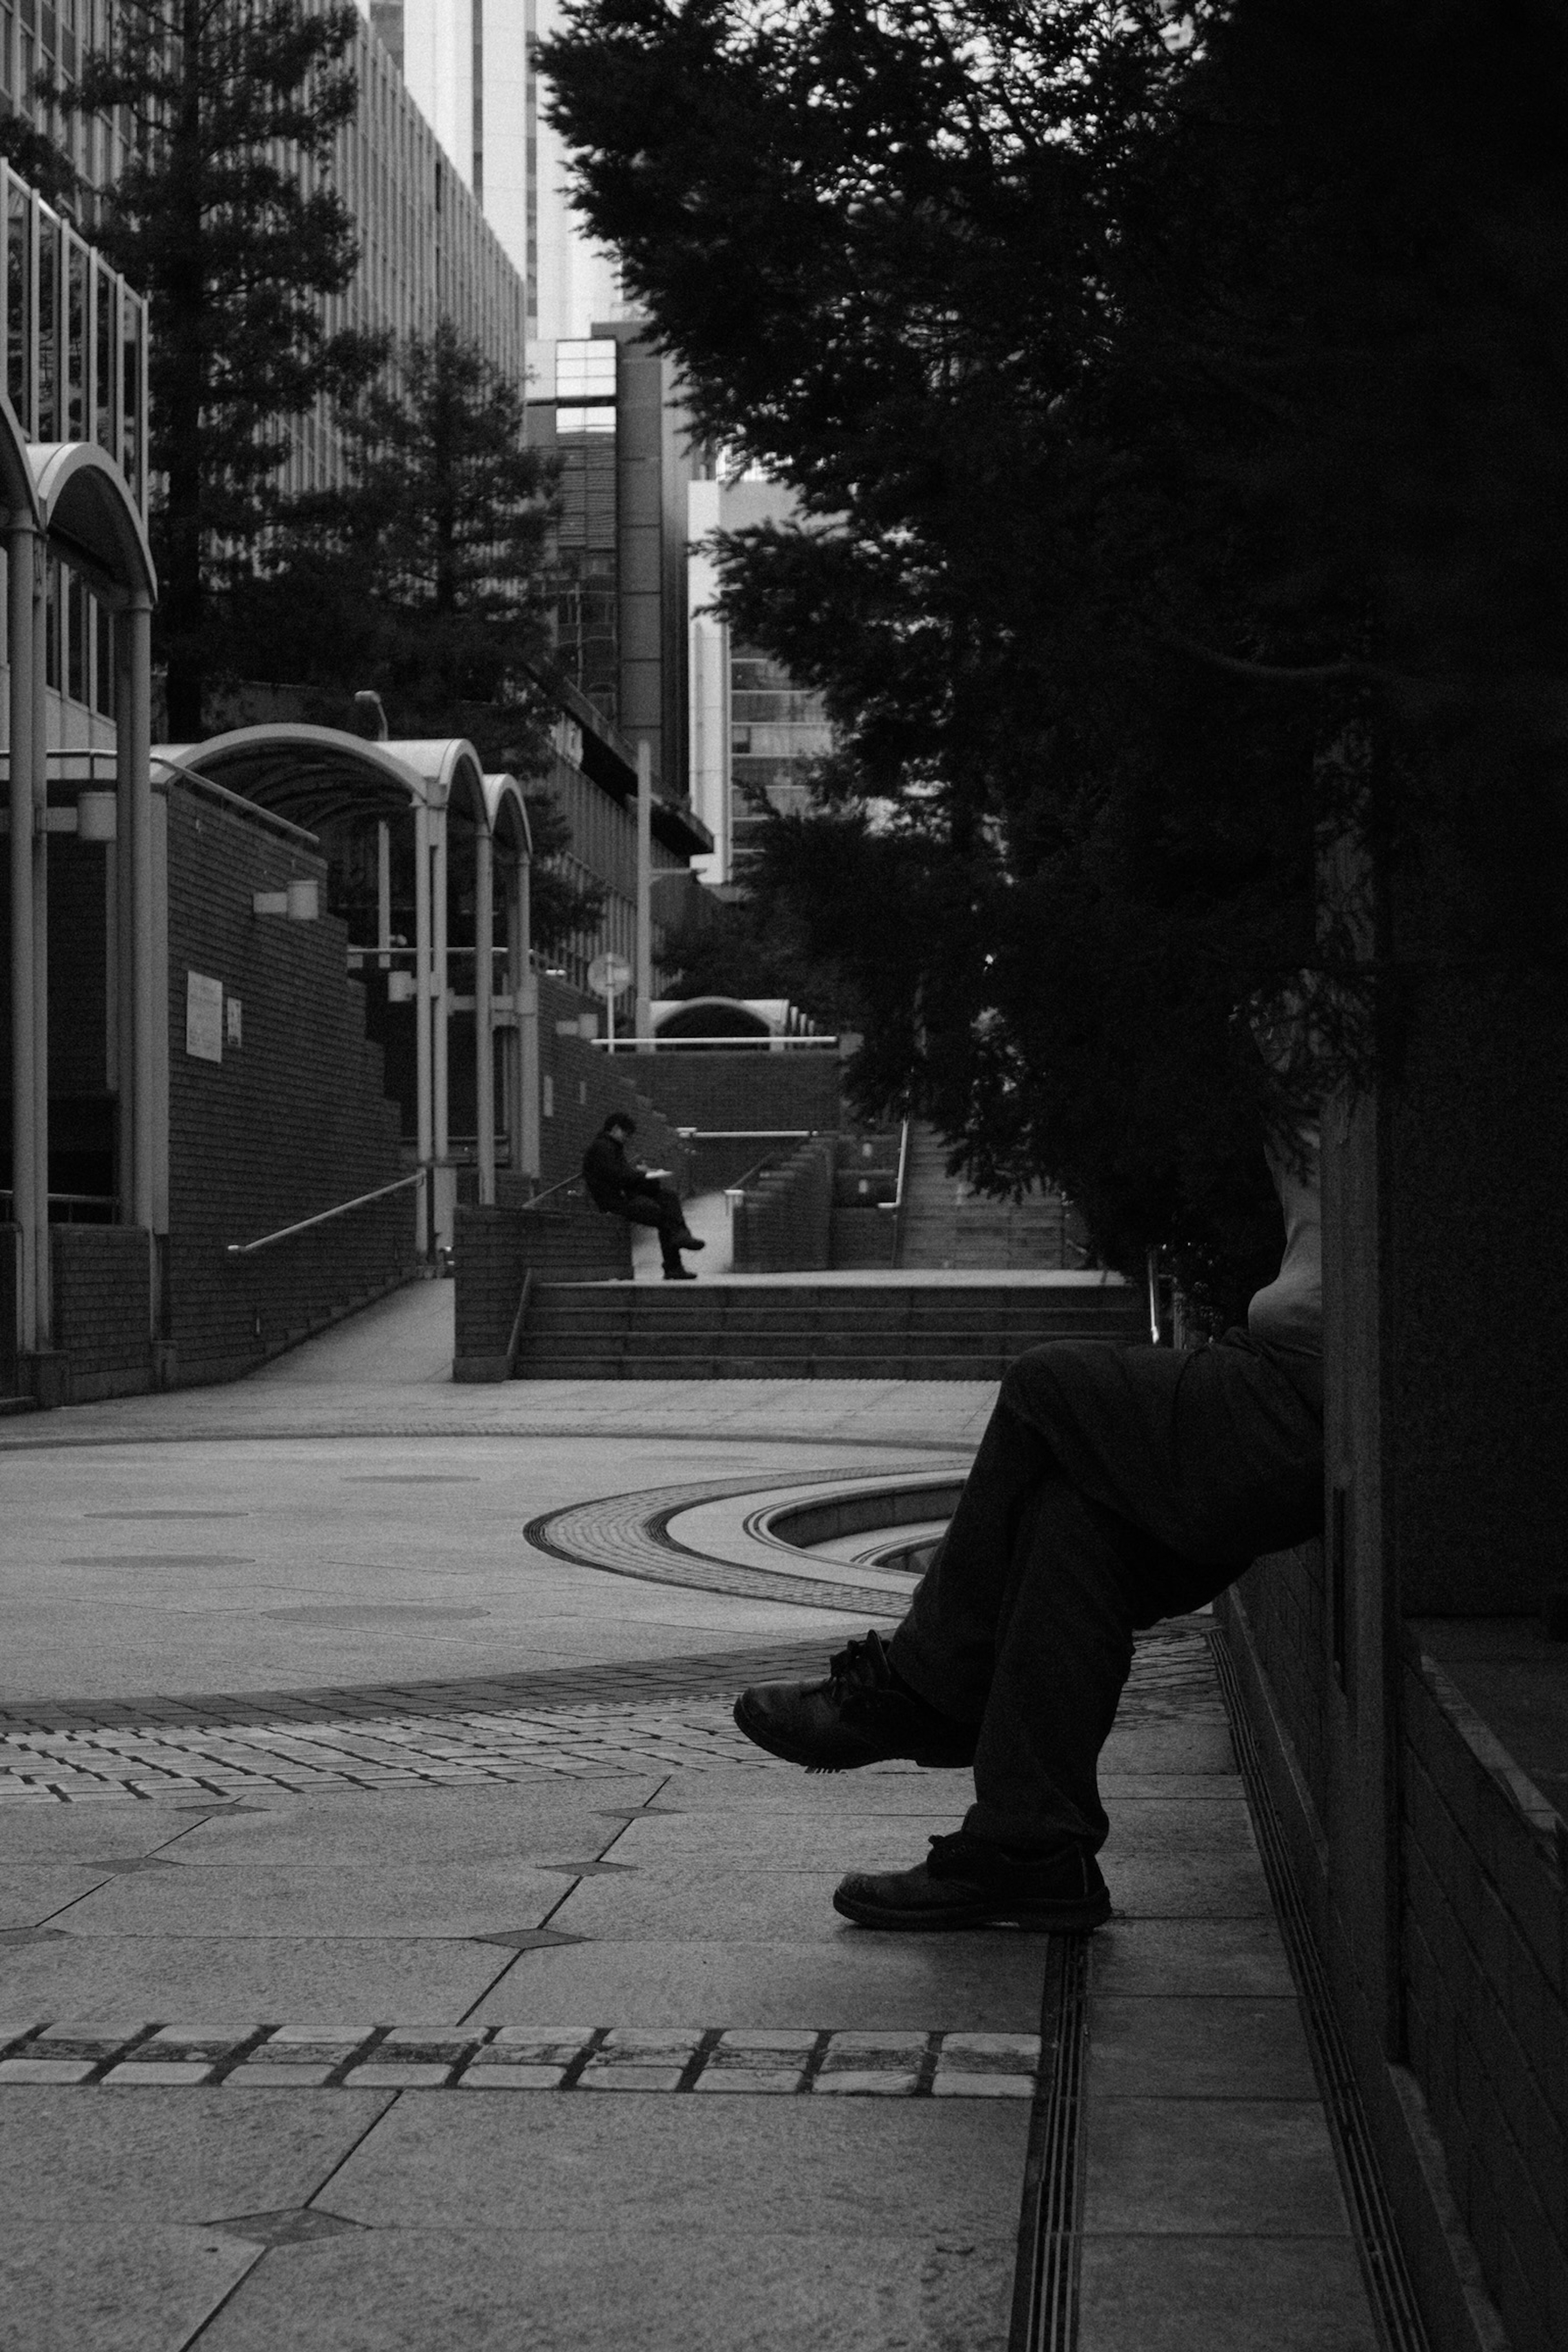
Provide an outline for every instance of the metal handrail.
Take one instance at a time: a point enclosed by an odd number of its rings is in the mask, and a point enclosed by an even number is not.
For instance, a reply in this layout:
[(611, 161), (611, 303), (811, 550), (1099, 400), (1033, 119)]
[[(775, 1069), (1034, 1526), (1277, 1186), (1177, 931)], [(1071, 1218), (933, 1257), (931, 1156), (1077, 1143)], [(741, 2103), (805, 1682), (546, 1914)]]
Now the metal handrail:
[(555, 1193), (564, 1191), (574, 1185), (582, 1184), (584, 1181), (580, 1173), (570, 1174), (520, 1205), (524, 1212), (537, 1208)]
[(838, 1035), (777, 1035), (638, 1037), (618, 1032), (613, 1042), (606, 1036), (595, 1036), (584, 1041), (596, 1049), (619, 1055), (655, 1050), (672, 1051), (692, 1046), (706, 1046), (763, 1051), (787, 1049), (838, 1049)]
[(881, 1212), (900, 1215), (903, 1207), (910, 1139), (910, 1121), (907, 1117), (902, 1123), (894, 1200), (890, 1202), (878, 1203)]
[(512, 1376), (521, 1343), (522, 1331), (534, 1278), (534, 1270), (531, 1267), (525, 1269), (517, 1309), (508, 1345), (506, 1356), (507, 1379)]
[(907, 1116), (902, 1122), (895, 1195), (892, 1204), (882, 1204), (890, 1208), (893, 1218), (893, 1234), (889, 1263), (896, 1269), (901, 1259), (902, 1219), (904, 1209), (911, 1122)]
[(282, 1228), (249, 1243), (226, 1244), (226, 1256), (241, 1257), (254, 1254), (277, 1243), (347, 1213), (356, 1208), (423, 1181), (427, 1171), (422, 1166), (411, 1174)]

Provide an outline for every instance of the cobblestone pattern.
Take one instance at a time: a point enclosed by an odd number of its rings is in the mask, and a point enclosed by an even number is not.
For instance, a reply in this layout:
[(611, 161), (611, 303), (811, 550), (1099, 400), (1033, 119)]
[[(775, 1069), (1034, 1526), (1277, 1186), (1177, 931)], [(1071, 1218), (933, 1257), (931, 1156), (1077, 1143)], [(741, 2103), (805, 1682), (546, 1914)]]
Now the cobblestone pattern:
[(444, 2031), (426, 2027), (258, 2024), (246, 2031), (150, 2022), (128, 2030), (68, 2022), (0, 2023), (0, 2084), (170, 2088), (229, 2084), (241, 2088), (662, 2093), (1029, 2098), (1035, 2091), (1040, 2048), (1038, 2037), (1011, 2033), (513, 2026)]
[(204, 1726), (194, 1713), (184, 1724), (117, 1725), (95, 1729), (13, 1732), (0, 1740), (0, 1803), (210, 1793), (228, 1800), (273, 1789), (292, 1793), (516, 1781), (544, 1773), (581, 1779), (661, 1768), (763, 1767), (768, 1760), (733, 1727), (728, 1698), (648, 1706), (585, 1706), (546, 1710), (475, 1708), (463, 1715), (369, 1714), (272, 1720), (229, 1727)]
[[(777, 1769), (732, 1726), (731, 1696), (750, 1682), (817, 1678), (825, 1669), (826, 1644), (816, 1642), (484, 1683), (211, 1699), (162, 1698), (109, 1707), (46, 1703), (0, 1715), (0, 1804), (187, 1796), (231, 1802), (250, 1794), (511, 1782), (545, 1775), (589, 1778), (661, 1769)], [(1225, 1720), (1203, 1633), (1196, 1620), (1140, 1641), (1121, 1720)]]

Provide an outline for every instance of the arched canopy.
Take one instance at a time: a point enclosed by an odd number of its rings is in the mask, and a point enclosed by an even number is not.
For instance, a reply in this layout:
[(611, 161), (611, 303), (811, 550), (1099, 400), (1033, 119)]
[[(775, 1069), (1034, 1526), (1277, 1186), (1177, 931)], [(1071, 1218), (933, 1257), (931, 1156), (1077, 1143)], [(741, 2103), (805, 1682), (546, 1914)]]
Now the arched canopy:
[(404, 747), (369, 740), (342, 730), (293, 722), (277, 722), (235, 730), (192, 747), (161, 747), (213, 781), (312, 831), (339, 818), (392, 818), (433, 797), (424, 776), (401, 755)]
[(655, 1034), (664, 1038), (765, 1037), (777, 1034), (774, 1024), (752, 1005), (742, 1001), (717, 996), (703, 996), (684, 1001), (659, 1018)]
[(498, 845), (521, 856), (531, 856), (531, 830), (527, 812), (525, 794), (514, 775), (506, 773), (485, 776), (482, 781), (489, 829)]
[(156, 598), (156, 578), (145, 530), (139, 509), (118, 466), (93, 443), (33, 445), (27, 451), (40, 522), (56, 549), (114, 602), (115, 593)]
[(396, 756), (421, 778), (426, 800), (432, 807), (458, 806), (476, 824), (489, 824), (481, 764), (472, 744), (463, 739), (402, 740), (382, 747)]
[(37, 495), (26, 437), (17, 424), (8, 398), (0, 392), (0, 503), (16, 520), (31, 521), (41, 529)]

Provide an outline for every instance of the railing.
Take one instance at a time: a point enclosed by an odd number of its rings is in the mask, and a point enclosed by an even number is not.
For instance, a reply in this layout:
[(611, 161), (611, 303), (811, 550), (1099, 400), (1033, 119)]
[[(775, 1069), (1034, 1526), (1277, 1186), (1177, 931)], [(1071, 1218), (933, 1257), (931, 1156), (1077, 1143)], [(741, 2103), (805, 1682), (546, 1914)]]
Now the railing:
[(891, 1214), (894, 1220), (890, 1265), (896, 1268), (900, 1264), (901, 1250), (901, 1227), (905, 1196), (911, 1121), (907, 1117), (902, 1121), (894, 1201), (878, 1204), (881, 1211)]
[(506, 1378), (510, 1379), (513, 1375), (534, 1279), (533, 1268), (527, 1268), (524, 1273), (518, 1305), (511, 1329), (506, 1353)]
[(640, 1037), (618, 1033), (613, 1040), (602, 1035), (585, 1041), (602, 1052), (622, 1054), (681, 1050), (695, 1046), (713, 1049), (766, 1051), (838, 1050), (839, 1041), (837, 1035), (775, 1035), (666, 1036)]
[(427, 1171), (422, 1167), (410, 1174), (247, 1243), (226, 1244), (226, 1255), (230, 1257), (245, 1257), (343, 1215), (360, 1207), (424, 1181)]
[[(68, 1211), (80, 1207), (102, 1213), (96, 1216), (78, 1217), (69, 1213), (55, 1222), (69, 1223), (102, 1223), (114, 1222), (119, 1205), (117, 1196), (69, 1192), (50, 1192), (47, 1196), (49, 1209), (63, 1206)], [(6, 1203), (8, 1209), (14, 1209), (14, 1191), (10, 1188), (0, 1188), (0, 1202)]]

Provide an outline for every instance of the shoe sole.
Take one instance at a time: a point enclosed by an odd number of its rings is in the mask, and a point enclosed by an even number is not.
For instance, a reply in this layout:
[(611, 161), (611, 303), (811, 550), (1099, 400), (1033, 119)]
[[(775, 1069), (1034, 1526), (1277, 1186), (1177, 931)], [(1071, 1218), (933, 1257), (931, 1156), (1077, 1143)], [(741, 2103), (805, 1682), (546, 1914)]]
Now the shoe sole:
[(838, 1914), (861, 1927), (903, 1932), (941, 1932), (951, 1929), (1009, 1927), (1067, 1934), (1089, 1933), (1106, 1923), (1112, 1914), (1108, 1893), (1072, 1901), (1008, 1904), (983, 1900), (938, 1911), (927, 1908), (902, 1910), (861, 1902), (837, 1890), (832, 1902)]
[(747, 1738), (769, 1754), (815, 1774), (830, 1775), (888, 1761), (911, 1761), (921, 1768), (938, 1769), (967, 1769), (974, 1759), (972, 1746), (963, 1753), (910, 1753), (901, 1750), (880, 1750), (835, 1762), (824, 1762), (817, 1755), (786, 1740), (747, 1719), (743, 1696), (733, 1704), (733, 1722)]

